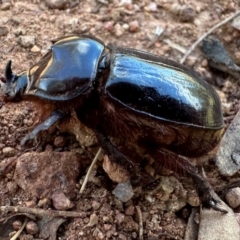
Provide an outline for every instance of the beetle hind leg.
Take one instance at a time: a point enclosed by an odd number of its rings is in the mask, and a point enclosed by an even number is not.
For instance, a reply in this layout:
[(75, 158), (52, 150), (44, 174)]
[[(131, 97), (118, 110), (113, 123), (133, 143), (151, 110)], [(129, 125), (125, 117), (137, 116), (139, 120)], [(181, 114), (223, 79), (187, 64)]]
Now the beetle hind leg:
[(223, 213), (227, 213), (225, 212), (227, 211), (219, 207), (218, 206), (219, 201), (218, 200), (217, 201), (215, 196), (216, 194), (210, 185), (205, 178), (200, 175), (197, 171), (197, 168), (189, 162), (189, 160), (182, 156), (176, 154), (172, 152), (165, 150), (152, 150), (148, 152), (150, 152), (152, 157), (155, 159), (157, 165), (161, 164), (161, 166), (163, 166), (183, 176), (186, 175), (192, 178), (196, 186), (196, 189), (199, 197), (204, 207), (214, 209)]
[(66, 116), (67, 115), (60, 111), (54, 111), (46, 120), (37, 126), (28, 134), (21, 140), (20, 144), (22, 148), (26, 145), (28, 141), (32, 140), (37, 136), (40, 131), (47, 130), (53, 125), (60, 120), (66, 117)]

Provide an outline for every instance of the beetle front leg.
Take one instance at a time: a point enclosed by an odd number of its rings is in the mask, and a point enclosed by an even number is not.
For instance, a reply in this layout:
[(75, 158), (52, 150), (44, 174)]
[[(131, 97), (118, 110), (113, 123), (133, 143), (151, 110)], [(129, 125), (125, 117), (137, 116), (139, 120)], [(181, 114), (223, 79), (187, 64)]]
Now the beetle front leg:
[(47, 130), (53, 125), (60, 120), (66, 117), (66, 114), (60, 111), (54, 111), (46, 120), (33, 129), (33, 131), (25, 136), (21, 141), (20, 143), (21, 147), (24, 147), (26, 143), (30, 140), (32, 140), (37, 136), (40, 131)]
[(166, 150), (161, 150), (157, 149), (159, 150), (150, 150), (151, 155), (155, 160), (157, 165), (163, 166), (183, 176), (183, 175), (188, 176), (192, 178), (196, 186), (196, 189), (199, 197), (204, 207), (214, 209), (223, 213), (228, 213), (223, 209), (217, 206), (219, 202), (220, 201), (216, 200), (214, 196), (215, 192), (205, 178), (200, 175), (197, 171), (196, 167), (189, 162), (189, 160), (182, 156)]
[(99, 131), (95, 131), (97, 139), (101, 147), (111, 160), (120, 165), (125, 167), (125, 169), (130, 171), (131, 170), (133, 169), (133, 165), (132, 161), (128, 158), (112, 144), (108, 138), (103, 133)]

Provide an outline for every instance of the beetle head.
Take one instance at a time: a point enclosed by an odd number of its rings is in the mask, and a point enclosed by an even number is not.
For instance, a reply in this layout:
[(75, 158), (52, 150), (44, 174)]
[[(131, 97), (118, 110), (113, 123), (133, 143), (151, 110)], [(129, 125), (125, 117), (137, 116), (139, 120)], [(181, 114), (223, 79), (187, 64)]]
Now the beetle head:
[(13, 99), (23, 95), (23, 93), (27, 85), (27, 72), (24, 72), (19, 75), (19, 76), (13, 73), (11, 67), (11, 59), (7, 64), (5, 70), (5, 81), (1, 80), (2, 82), (1, 91), (3, 92), (4, 98), (11, 99)]

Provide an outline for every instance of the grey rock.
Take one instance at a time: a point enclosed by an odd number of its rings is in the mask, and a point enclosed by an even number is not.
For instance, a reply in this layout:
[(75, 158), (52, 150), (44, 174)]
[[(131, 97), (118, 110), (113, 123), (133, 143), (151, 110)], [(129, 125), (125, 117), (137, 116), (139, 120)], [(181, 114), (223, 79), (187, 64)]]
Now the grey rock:
[(129, 181), (128, 181), (124, 183), (119, 183), (113, 191), (112, 193), (119, 199), (124, 202), (126, 202), (132, 198), (134, 194), (133, 191), (132, 187)]
[(239, 139), (240, 133), (240, 110), (226, 131), (220, 143), (220, 144), (216, 157), (216, 164), (218, 167), (221, 173), (222, 174), (226, 176), (231, 176), (237, 172), (240, 168), (240, 137)]
[(228, 207), (221, 199), (216, 196), (216, 199), (221, 203), (218, 206), (228, 211), (225, 215), (224, 213), (211, 209), (203, 209), (200, 213), (200, 222), (198, 236), (198, 240), (210, 240), (208, 239), (215, 240), (223, 239), (232, 240), (239, 240), (240, 238), (240, 228), (234, 213), (231, 208)]
[(19, 42), (23, 47), (28, 48), (33, 47), (35, 44), (35, 36), (20, 36), (19, 38)]

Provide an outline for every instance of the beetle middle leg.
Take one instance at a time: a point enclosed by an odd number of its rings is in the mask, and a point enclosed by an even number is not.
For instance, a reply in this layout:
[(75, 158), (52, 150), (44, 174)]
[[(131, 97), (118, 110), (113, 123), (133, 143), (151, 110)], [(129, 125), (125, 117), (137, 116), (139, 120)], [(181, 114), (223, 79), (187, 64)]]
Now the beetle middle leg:
[(223, 213), (226, 213), (226, 210), (222, 209), (217, 206), (218, 202), (219, 201), (215, 199), (214, 195), (214, 191), (210, 185), (205, 178), (200, 175), (197, 171), (196, 167), (189, 162), (189, 160), (182, 156), (166, 150), (158, 149), (156, 150), (152, 149), (149, 151), (151, 156), (155, 159), (156, 163), (156, 164), (160, 164), (165, 167), (183, 176), (183, 175), (187, 175), (192, 178), (196, 186), (196, 189), (199, 197), (204, 207), (214, 209)]
[(57, 111), (52, 112), (52, 114), (43, 122), (37, 126), (28, 134), (22, 139), (20, 143), (21, 147), (24, 147), (28, 141), (32, 140), (37, 136), (40, 131), (47, 130), (53, 125), (60, 120), (66, 117), (66, 114), (62, 112), (57, 110)]
[(108, 138), (103, 133), (99, 131), (95, 131), (96, 135), (97, 138), (100, 145), (104, 151), (108, 156), (111, 160), (122, 166), (124, 166), (126, 170), (130, 170), (129, 171), (133, 169), (133, 164), (131, 160), (118, 150), (118, 148), (113, 145)]

